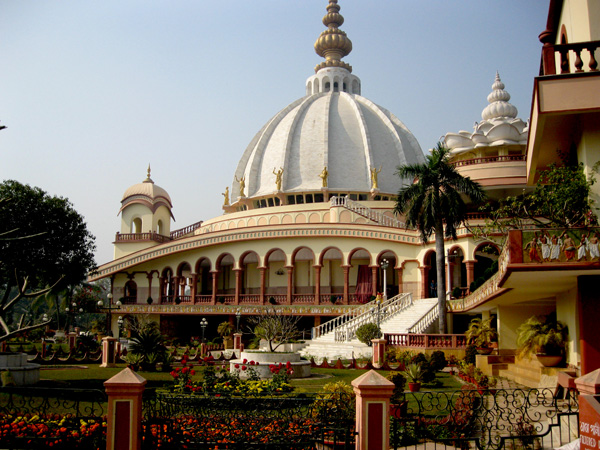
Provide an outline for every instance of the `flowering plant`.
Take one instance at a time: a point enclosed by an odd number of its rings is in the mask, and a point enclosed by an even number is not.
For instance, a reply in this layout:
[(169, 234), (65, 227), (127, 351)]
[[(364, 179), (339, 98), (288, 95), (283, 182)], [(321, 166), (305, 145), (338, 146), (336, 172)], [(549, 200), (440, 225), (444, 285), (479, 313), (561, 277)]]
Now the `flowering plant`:
[(191, 379), (196, 373), (191, 364), (188, 366), (189, 359), (187, 355), (183, 355), (181, 362), (182, 366), (181, 368), (177, 367), (172, 371), (170, 373), (174, 380), (174, 384), (173, 389), (176, 392), (196, 392), (201, 389), (199, 385)]

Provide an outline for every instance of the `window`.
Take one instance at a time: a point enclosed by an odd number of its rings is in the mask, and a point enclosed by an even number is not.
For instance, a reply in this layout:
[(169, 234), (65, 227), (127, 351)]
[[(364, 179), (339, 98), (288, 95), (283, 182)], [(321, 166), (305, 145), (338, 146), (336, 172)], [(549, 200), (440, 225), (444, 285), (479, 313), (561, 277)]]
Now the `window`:
[(363, 201), (367, 201), (368, 199), (368, 198), (367, 194), (359, 194), (358, 200)]
[(274, 200), (275, 199), (271, 198), (266, 199), (268, 200), (268, 205), (269, 207), (273, 207), (274, 205)]
[(278, 206), (280, 205), (280, 199), (277, 197), (275, 197), (275, 205)]
[(260, 207), (263, 208), (267, 207), (266, 199), (261, 199), (260, 202)]
[(300, 195), (296, 195), (296, 203), (298, 204), (302, 204), (304, 203), (304, 199), (302, 194), (298, 194)]
[(339, 91), (339, 87), (338, 82), (334, 82), (334, 92), (338, 92)]
[(315, 203), (325, 202), (324, 201), (324, 197), (322, 193), (318, 193), (314, 194), (314, 199)]
[(358, 198), (357, 194), (350, 194), (349, 198), (352, 200), (356, 201)]
[(313, 195), (311, 194), (306, 194), (306, 203), (313, 203)]
[(293, 195), (289, 195), (288, 194), (287, 199), (288, 204), (293, 205), (297, 202), (295, 202), (295, 197)]

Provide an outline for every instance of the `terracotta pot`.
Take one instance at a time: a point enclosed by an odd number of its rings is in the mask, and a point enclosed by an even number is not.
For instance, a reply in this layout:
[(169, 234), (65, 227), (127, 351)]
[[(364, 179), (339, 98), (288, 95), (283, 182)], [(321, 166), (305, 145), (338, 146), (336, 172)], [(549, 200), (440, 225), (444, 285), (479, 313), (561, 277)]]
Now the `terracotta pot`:
[(558, 365), (562, 362), (564, 356), (560, 355), (552, 355), (540, 354), (536, 354), (536, 356), (538, 360), (543, 366), (548, 367), (554, 367)]
[(421, 383), (417, 382), (409, 382), (408, 385), (410, 392), (416, 392), (420, 391)]
[(393, 404), (395, 403), (390, 404), (390, 415), (395, 418), (398, 419), (407, 415), (407, 407), (408, 401), (404, 401), (398, 404)]
[(479, 347), (477, 348), (476, 349), (478, 354), (484, 355), (488, 355), (492, 353), (493, 349), (494, 348), (488, 347)]

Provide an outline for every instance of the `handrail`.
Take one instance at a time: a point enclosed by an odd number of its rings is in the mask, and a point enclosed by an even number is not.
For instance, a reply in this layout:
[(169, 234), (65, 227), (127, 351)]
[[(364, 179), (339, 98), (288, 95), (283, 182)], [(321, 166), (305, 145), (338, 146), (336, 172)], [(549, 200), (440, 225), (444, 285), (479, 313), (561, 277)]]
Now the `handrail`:
[[(334, 333), (334, 338), (336, 342), (346, 342), (354, 339), (356, 329), (366, 323), (370, 323), (377, 319), (373, 315), (378, 313), (380, 322), (389, 318), (413, 304), (412, 294), (408, 293), (402, 293), (377, 305), (375, 300), (354, 309), (346, 314), (337, 317), (317, 327), (313, 327), (312, 332), (312, 340), (329, 333)], [(376, 307), (378, 308), (378, 312), (372, 310)]]
[(168, 242), (172, 239), (170, 237), (159, 234), (155, 232), (135, 233), (124, 233), (116, 232), (115, 242), (140, 241), (154, 241), (160, 243)]
[(200, 221), (193, 224), (192, 224), (180, 229), (172, 231), (170, 234), (170, 238), (173, 240), (178, 239), (194, 231), (202, 226), (203, 222), (204, 221)]
[(351, 200), (346, 196), (342, 197), (335, 196), (330, 199), (330, 204), (332, 207), (341, 206), (366, 218), (381, 225), (391, 227), (402, 228), (406, 229), (407, 227), (405, 223), (391, 217), (386, 216), (381, 212), (367, 207), (358, 202)]
[[(542, 51), (542, 63), (540, 69), (540, 76), (547, 75), (556, 75), (556, 55), (558, 52), (560, 58), (559, 63), (561, 74), (589, 72), (596, 72), (598, 69), (598, 63), (594, 56), (596, 49), (600, 47), (600, 41), (590, 41), (586, 42), (582, 42), (563, 44), (554, 44), (556, 45), (544, 44)], [(587, 67), (584, 67), (582, 56), (584, 49), (587, 53), (588, 61)], [(573, 65), (574, 69), (571, 73), (570, 56), (571, 51), (574, 55)]]
[(469, 159), (456, 161), (452, 163), (455, 167), (459, 167), (471, 165), (483, 164), (497, 162), (525, 161), (526, 161), (526, 155), (504, 155), (500, 156), (495, 156), (476, 158)]
[(438, 307), (437, 303), (432, 306), (428, 312), (419, 319), (411, 326), (408, 329), (408, 333), (423, 333), (439, 316)]

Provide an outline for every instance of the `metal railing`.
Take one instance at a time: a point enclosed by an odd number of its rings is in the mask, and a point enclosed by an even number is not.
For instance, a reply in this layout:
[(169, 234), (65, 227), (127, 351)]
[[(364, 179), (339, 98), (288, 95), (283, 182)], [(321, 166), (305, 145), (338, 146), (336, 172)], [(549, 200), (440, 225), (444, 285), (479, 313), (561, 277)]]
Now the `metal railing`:
[(432, 306), (428, 312), (415, 322), (412, 326), (408, 328), (408, 333), (422, 333), (428, 329), (434, 322), (439, 316), (438, 307), (437, 303)]
[(335, 333), (334, 338), (336, 342), (346, 342), (352, 340), (355, 336), (355, 332), (357, 328), (366, 323), (371, 323), (377, 320), (374, 316), (373, 308), (378, 308), (379, 321), (382, 322), (403, 310), (413, 304), (412, 294), (408, 293), (402, 293), (394, 297), (383, 302), (378, 306), (376, 300), (358, 307), (319, 326), (312, 329), (312, 338), (315, 339), (328, 333)]

